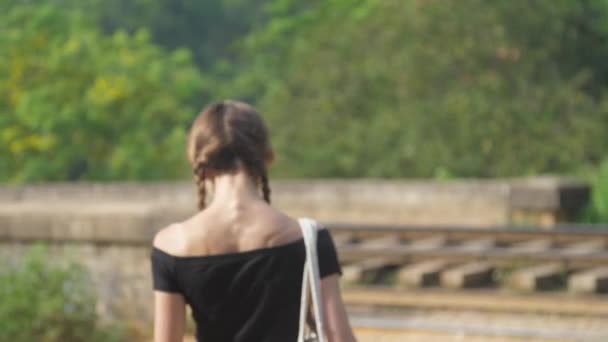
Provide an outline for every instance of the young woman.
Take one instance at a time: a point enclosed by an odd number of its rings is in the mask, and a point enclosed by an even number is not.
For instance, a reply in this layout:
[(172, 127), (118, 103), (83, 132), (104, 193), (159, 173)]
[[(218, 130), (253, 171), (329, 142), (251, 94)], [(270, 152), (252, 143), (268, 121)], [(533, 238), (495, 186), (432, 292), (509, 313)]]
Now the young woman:
[[(156, 342), (181, 342), (184, 337), (186, 304), (190, 305), (196, 326), (196, 338), (200, 342), (295, 342), (297, 338), (302, 275), (305, 256), (305, 248), (297, 221), (270, 206), (270, 190), (267, 169), (274, 158), (266, 127), (260, 116), (251, 106), (241, 102), (225, 101), (208, 106), (196, 119), (190, 131), (187, 150), (198, 188), (200, 212), (185, 221), (171, 225), (158, 232), (154, 239), (151, 258), (155, 293), (155, 323), (154, 333)], [(333, 242), (328, 231), (322, 228), (318, 236), (318, 250), (322, 293), (324, 304), (326, 334), (331, 342), (354, 341), (339, 291), (338, 278), (341, 272)], [(210, 203), (206, 202), (208, 193), (213, 194)]]

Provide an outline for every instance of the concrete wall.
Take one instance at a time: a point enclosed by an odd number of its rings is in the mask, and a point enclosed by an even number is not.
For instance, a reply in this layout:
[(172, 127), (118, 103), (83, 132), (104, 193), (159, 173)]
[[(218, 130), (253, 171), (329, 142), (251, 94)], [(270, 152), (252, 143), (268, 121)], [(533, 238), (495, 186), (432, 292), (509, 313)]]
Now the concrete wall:
[[(331, 222), (342, 221), (368, 223), (412, 224), (452, 224), (481, 226), (512, 223), (516, 211), (556, 214), (574, 211), (588, 200), (589, 188), (585, 185), (574, 181), (554, 178), (534, 178), (518, 180), (476, 180), (441, 182), (423, 181), (337, 180), (291, 181), (276, 181), (271, 183), (273, 204), (294, 216), (312, 216), (322, 221)], [(158, 218), (161, 222), (168, 217), (173, 220), (195, 212), (196, 198), (195, 188), (189, 183), (134, 184), (130, 183), (95, 184), (83, 183), (17, 187), (0, 187), (0, 210), (39, 213), (50, 212), (53, 216), (65, 212), (72, 216), (78, 212), (88, 215), (109, 213), (153, 216), (154, 212), (161, 212)]]

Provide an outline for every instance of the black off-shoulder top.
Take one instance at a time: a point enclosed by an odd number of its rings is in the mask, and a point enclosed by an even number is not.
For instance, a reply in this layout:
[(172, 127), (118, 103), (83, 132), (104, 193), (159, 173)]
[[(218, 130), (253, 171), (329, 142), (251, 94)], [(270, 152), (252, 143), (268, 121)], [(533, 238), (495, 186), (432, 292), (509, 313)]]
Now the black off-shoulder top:
[[(196, 324), (196, 337), (199, 342), (287, 342), (296, 341), (297, 337), (302, 276), (305, 257), (305, 246), (303, 240), (298, 240), (284, 245), (237, 253), (203, 256), (174, 256), (156, 248), (152, 248), (151, 259), (154, 290), (181, 294), (191, 307), (194, 320)], [(321, 278), (334, 274), (342, 274), (335, 247), (329, 232), (325, 229), (320, 229), (317, 244)]]

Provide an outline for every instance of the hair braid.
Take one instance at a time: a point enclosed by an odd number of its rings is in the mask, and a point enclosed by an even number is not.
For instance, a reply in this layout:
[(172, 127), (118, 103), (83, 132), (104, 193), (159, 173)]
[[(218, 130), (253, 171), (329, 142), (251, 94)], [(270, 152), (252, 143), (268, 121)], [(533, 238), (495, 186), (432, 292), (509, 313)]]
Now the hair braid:
[(270, 204), (271, 202), (270, 198), (271, 190), (269, 184), (269, 182), (267, 172), (264, 167), (262, 171), (261, 176), (261, 185), (262, 189), (263, 197), (266, 202)]
[(206, 204), (206, 195), (205, 178), (205, 174), (203, 165), (199, 165), (194, 171), (194, 176), (195, 180), (198, 190), (198, 206), (199, 210), (203, 210), (205, 208)]

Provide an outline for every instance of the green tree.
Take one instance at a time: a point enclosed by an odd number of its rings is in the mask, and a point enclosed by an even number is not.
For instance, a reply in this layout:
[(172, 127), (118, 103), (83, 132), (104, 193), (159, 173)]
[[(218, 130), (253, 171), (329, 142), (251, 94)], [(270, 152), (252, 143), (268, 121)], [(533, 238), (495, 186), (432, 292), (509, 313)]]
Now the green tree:
[[(245, 40), (242, 63), (237, 66), (244, 73), (222, 91), (256, 102), (271, 123), (279, 156), (279, 174), (295, 176), (362, 176), (385, 177), (472, 176), (510, 176), (572, 171), (584, 164), (595, 164), (604, 156), (608, 138), (608, 113), (605, 101), (608, 49), (608, 7), (606, 1), (539, 0), (532, 2), (520, 0), (498, 2), (479, 0), (450, 1), (332, 0), (294, 16), (275, 16), (263, 30), (255, 32)], [(276, 1), (282, 4), (296, 1)]]
[[(168, 49), (187, 48), (193, 52), (194, 58), (201, 68), (210, 69), (221, 60), (232, 60), (237, 52), (233, 49), (234, 41), (248, 32), (266, 19), (266, 5), (270, 0), (133, 0), (129, 1), (119, 0), (68, 0), (73, 5), (95, 14), (97, 23), (103, 28), (104, 32), (112, 33), (118, 30), (125, 30), (130, 33), (142, 28), (150, 30), (153, 41)], [(60, 3), (67, 0), (50, 0)]]
[(176, 177), (185, 170), (183, 152), (186, 126), (202, 104), (200, 99), (204, 82), (187, 49), (178, 49), (170, 53), (150, 42), (149, 34), (143, 29), (133, 34), (118, 31), (106, 37), (82, 11), (71, 10), (49, 3), (37, 4), (21, 1), (0, 0), (0, 126), (0, 179), (18, 182), (49, 180), (110, 179), (152, 179)]

